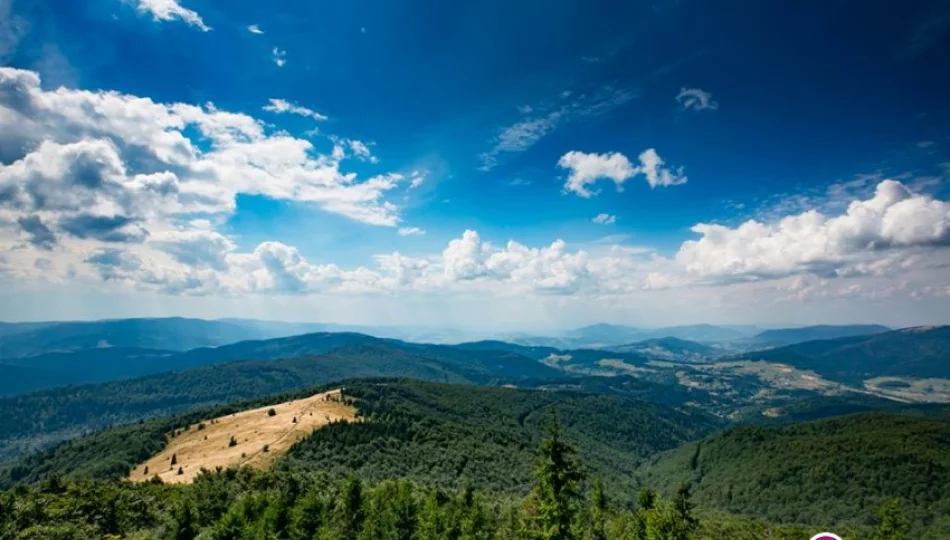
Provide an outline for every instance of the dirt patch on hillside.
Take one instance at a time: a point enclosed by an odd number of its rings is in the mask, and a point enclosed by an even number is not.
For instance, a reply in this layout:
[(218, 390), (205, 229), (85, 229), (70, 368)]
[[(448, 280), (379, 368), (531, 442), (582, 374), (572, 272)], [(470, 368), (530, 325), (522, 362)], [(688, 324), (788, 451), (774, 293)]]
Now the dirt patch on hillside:
[(306, 398), (245, 411), (204, 421), (190, 426), (172, 438), (164, 450), (136, 467), (129, 476), (132, 481), (145, 481), (157, 475), (166, 483), (190, 483), (202, 468), (212, 470), (244, 465), (260, 468), (268, 467), (297, 441), (330, 422), (342, 420), (354, 421), (356, 409), (342, 402), (341, 390), (337, 389)]

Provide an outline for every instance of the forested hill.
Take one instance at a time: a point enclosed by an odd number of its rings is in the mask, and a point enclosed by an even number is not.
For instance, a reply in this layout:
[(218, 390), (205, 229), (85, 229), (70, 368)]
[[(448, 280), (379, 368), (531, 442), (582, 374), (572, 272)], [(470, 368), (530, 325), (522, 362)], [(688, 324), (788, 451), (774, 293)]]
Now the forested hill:
[(866, 336), (855, 336), (835, 339), (811, 341), (778, 348), (744, 354), (740, 358), (787, 364), (803, 370), (812, 370), (830, 379), (851, 383), (859, 383), (868, 378), (882, 376), (931, 377), (950, 378), (950, 326), (935, 327), (917, 327)]
[(178, 372), (163, 373), (134, 379), (74, 387), (67, 387), (0, 399), (0, 458), (7, 458), (93, 430), (150, 417), (173, 414), (181, 411), (299, 389), (335, 380), (358, 377), (390, 376), (407, 377), (444, 382), (483, 384), (515, 383), (523, 379), (559, 380), (565, 378), (563, 373), (525, 357), (502, 351), (459, 351), (436, 349), (442, 353), (436, 356), (426, 349), (401, 347), (377, 340), (371, 343), (343, 346), (325, 354), (268, 361), (232, 362)]
[[(558, 410), (566, 439), (581, 448), (581, 455), (593, 472), (620, 477), (614, 487), (631, 490), (635, 464), (651, 455), (708, 435), (722, 425), (704, 413), (687, 413), (625, 397), (562, 391), (548, 391), (438, 384), (406, 379), (365, 379), (342, 382), (345, 396), (354, 401), (364, 422), (333, 424), (319, 430), (290, 450), (278, 463), (278, 468), (287, 472), (322, 471), (340, 477), (353, 473), (371, 481), (406, 478), (446, 488), (459, 488), (467, 484), (495, 491), (523, 494), (529, 484), (533, 454), (552, 406)], [(7, 472), (6, 485), (13, 481), (36, 481), (51, 473), (109, 478), (125, 476), (133, 466), (162, 449), (167, 431), (222, 414), (288, 399), (286, 394), (233, 407), (208, 409), (177, 418), (157, 419), (79, 438), (44, 453), (25, 458)], [(323, 388), (313, 388), (295, 395), (315, 393)]]
[(775, 329), (767, 330), (755, 335), (750, 339), (763, 343), (779, 345), (793, 344), (809, 341), (834, 339), (859, 336), (866, 336), (888, 332), (893, 329), (880, 325), (816, 325), (807, 327)]
[(867, 525), (874, 521), (873, 510), (886, 498), (899, 496), (917, 533), (927, 532), (926, 538), (950, 538), (950, 423), (940, 419), (876, 412), (858, 414), (780, 428), (740, 426), (700, 442), (691, 443), (653, 459), (638, 473), (642, 482), (659, 486), (662, 492), (673, 492), (681, 481), (691, 484), (699, 508), (758, 517), (777, 522)]

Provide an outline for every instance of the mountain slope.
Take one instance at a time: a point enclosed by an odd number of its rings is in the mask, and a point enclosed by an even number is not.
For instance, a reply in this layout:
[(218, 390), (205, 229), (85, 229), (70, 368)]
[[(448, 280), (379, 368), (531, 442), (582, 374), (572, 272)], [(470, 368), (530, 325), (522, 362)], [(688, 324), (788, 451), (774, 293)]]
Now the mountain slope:
[(292, 449), (279, 464), (285, 471), (320, 470), (339, 474), (358, 473), (361, 477), (376, 480), (405, 477), (450, 488), (462, 487), (467, 482), (493, 490), (524, 493), (529, 482), (536, 448), (554, 405), (566, 439), (578, 447), (582, 458), (594, 474), (609, 474), (622, 483), (625, 490), (633, 487), (627, 482), (637, 462), (662, 449), (671, 448), (715, 430), (720, 424), (707, 415), (682, 413), (669, 408), (621, 396), (558, 391), (544, 391), (435, 384), (419, 381), (369, 381), (353, 381), (344, 386), (345, 395), (356, 398), (358, 409), (367, 422), (347, 425), (334, 425), (315, 433)]
[(340, 379), (371, 376), (400, 376), (447, 382), (486, 384), (516, 382), (523, 378), (564, 379), (563, 373), (527, 358), (501, 351), (455, 351), (450, 348), (405, 347), (378, 340), (337, 347), (331, 353), (276, 360), (233, 362), (121, 381), (51, 390), (0, 399), (0, 457), (12, 455), (68, 438), (89, 430), (148, 417), (171, 414), (188, 409), (291, 390)]
[(930, 538), (946, 538), (950, 530), (950, 493), (945, 489), (950, 483), (950, 424), (939, 420), (888, 413), (865, 413), (780, 428), (740, 426), (700, 442), (691, 443), (654, 459), (640, 471), (641, 482), (658, 486), (665, 492), (672, 492), (680, 482), (690, 482), (699, 507), (790, 523), (803, 523), (826, 527), (845, 524), (866, 525), (873, 521), (872, 510), (886, 497), (901, 497), (911, 523), (928, 524), (942, 517), (943, 522), (935, 527)]
[(84, 384), (134, 377), (163, 372), (168, 370), (168, 360), (174, 353), (170, 351), (120, 347), (109, 347), (58, 353), (49, 353), (36, 356), (5, 359), (0, 359), (0, 365), (7, 367), (16, 367), (47, 374), (33, 385), (20, 385), (7, 381), (0, 387), (2, 395), (12, 395), (65, 385)]
[(859, 336), (806, 342), (788, 346), (744, 354), (740, 358), (788, 364), (800, 369), (812, 370), (830, 379), (857, 384), (870, 377), (892, 376), (950, 378), (950, 326), (936, 327), (917, 327), (868, 336)]
[(200, 347), (216, 346), (248, 339), (258, 339), (289, 335), (299, 332), (302, 327), (296, 324), (269, 323), (260, 327), (253, 321), (216, 321), (175, 317), (150, 319), (130, 319), (56, 323), (0, 337), (0, 358), (33, 356), (54, 352), (64, 352), (105, 347), (126, 347), (183, 351)]
[(631, 352), (652, 358), (676, 360), (698, 361), (719, 354), (715, 348), (697, 342), (671, 337), (651, 339), (608, 348), (608, 350), (620, 352)]
[[(552, 405), (556, 406), (565, 437), (580, 448), (583, 459), (596, 473), (622, 475), (624, 482), (616, 488), (630, 489), (630, 477), (637, 462), (652, 454), (712, 433), (720, 424), (706, 415), (684, 413), (626, 397), (567, 392), (450, 385), (403, 379), (361, 379), (341, 382), (346, 398), (355, 400), (362, 422), (328, 425), (292, 447), (276, 466), (286, 472), (324, 471), (338, 477), (355, 472), (368, 481), (407, 478), (448, 488), (458, 488), (468, 483), (494, 490), (523, 494), (529, 481), (536, 450)], [(125, 476), (131, 466), (162, 450), (166, 432), (204, 419), (228, 415), (233, 412), (291, 400), (321, 391), (323, 387), (259, 399), (233, 407), (204, 409), (174, 418), (156, 419), (76, 439), (57, 448), (19, 460), (0, 483), (7, 486), (13, 481), (36, 481), (51, 473), (109, 478)]]
[(840, 338), (878, 334), (893, 331), (889, 327), (878, 325), (818, 325), (805, 327), (767, 330), (757, 334), (752, 339), (759, 342), (777, 345), (788, 345), (807, 341), (835, 339)]

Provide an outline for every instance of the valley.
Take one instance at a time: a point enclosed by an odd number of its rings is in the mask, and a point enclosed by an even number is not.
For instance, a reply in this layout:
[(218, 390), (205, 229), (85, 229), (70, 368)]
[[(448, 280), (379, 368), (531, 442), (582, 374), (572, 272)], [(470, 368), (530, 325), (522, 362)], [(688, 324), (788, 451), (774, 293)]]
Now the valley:
[[(811, 524), (830, 522), (862, 532), (875, 524), (873, 509), (897, 495), (923, 538), (938, 538), (948, 526), (937, 517), (946, 503), (931, 483), (948, 469), (950, 418), (945, 327), (892, 331), (824, 327), (772, 333), (773, 341), (812, 335), (846, 335), (745, 352), (749, 338), (704, 343), (679, 337), (649, 337), (643, 341), (573, 349), (493, 340), (448, 344), (419, 343), (356, 333), (323, 331), (180, 350), (133, 348), (150, 342), (130, 335), (117, 340), (131, 347), (107, 347), (85, 333), (74, 350), (0, 359), (14, 374), (0, 408), (0, 486), (45, 485), (52, 481), (124, 482), (145, 490), (164, 485), (200, 490), (219, 483), (239, 492), (243, 482), (305, 482), (338, 486), (356, 477), (375, 490), (406, 481), (419, 489), (461, 494), (472, 488), (502, 506), (531, 495), (537, 449), (555, 412), (565, 441), (574, 448), (588, 478), (610, 477), (604, 492), (626, 509), (633, 505), (631, 493), (655, 487), (664, 501), (676, 499), (679, 482), (689, 485), (708, 535), (727, 530), (767, 530), (795, 535)], [(836, 455), (850, 454), (893, 431), (914, 445), (883, 446), (866, 460), (849, 463), (849, 473), (862, 481), (856, 493), (837, 493), (809, 469), (841, 466)], [(775, 487), (775, 474), (805, 490), (820, 490), (820, 502), (814, 507)], [(706, 326), (676, 330), (714, 336), (717, 330)], [(880, 467), (910, 462), (895, 478)], [(611, 327), (597, 327), (594, 337), (606, 344)], [(55, 325), (40, 326), (23, 332), (54, 331)], [(919, 368), (932, 377), (907, 376)], [(34, 392), (23, 376), (42, 385)], [(860, 496), (860, 509), (845, 499)], [(796, 449), (803, 461), (780, 449)], [(837, 449), (826, 453), (821, 440)]]

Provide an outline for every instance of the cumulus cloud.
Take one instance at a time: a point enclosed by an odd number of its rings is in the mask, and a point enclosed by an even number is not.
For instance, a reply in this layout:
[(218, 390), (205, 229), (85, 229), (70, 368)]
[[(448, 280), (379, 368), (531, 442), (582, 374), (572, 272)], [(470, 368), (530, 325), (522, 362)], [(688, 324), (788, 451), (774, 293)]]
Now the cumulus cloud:
[(618, 191), (622, 191), (623, 183), (639, 174), (643, 174), (651, 188), (672, 186), (686, 183), (687, 177), (682, 174), (682, 167), (674, 170), (664, 167), (665, 162), (651, 147), (639, 155), (639, 166), (634, 166), (627, 157), (618, 152), (601, 154), (572, 151), (563, 155), (557, 164), (562, 168), (569, 169), (570, 173), (564, 187), (565, 191), (572, 193), (587, 199), (599, 192), (587, 188), (601, 179), (608, 179), (614, 182)]
[(639, 159), (640, 163), (639, 172), (643, 173), (647, 181), (651, 188), (673, 186), (687, 183), (687, 177), (682, 174), (684, 168), (680, 167), (674, 170), (664, 167), (665, 162), (652, 147), (639, 155)]
[(277, 114), (282, 114), (287, 113), (311, 118), (318, 121), (326, 121), (328, 117), (311, 109), (291, 103), (285, 100), (276, 98), (270, 98), (269, 104), (263, 107), (263, 110)]
[[(398, 227), (399, 208), (385, 198), (388, 192), (410, 181), (401, 174), (385, 173), (364, 179), (341, 168), (346, 152), (339, 143), (327, 154), (317, 153), (311, 142), (278, 130), (271, 132), (266, 124), (248, 115), (220, 110), (210, 104), (200, 106), (178, 103), (168, 104), (114, 92), (42, 88), (37, 73), (0, 67), (0, 244), (5, 251), (20, 246), (10, 263), (19, 275), (28, 275), (43, 251), (46, 266), (64, 271), (77, 265), (102, 279), (170, 292), (197, 294), (262, 290), (260, 282), (281, 290), (291, 290), (289, 275), (278, 274), (274, 261), (290, 261), (263, 250), (256, 255), (256, 266), (248, 263), (249, 254), (238, 253), (233, 242), (212, 227), (235, 211), (238, 194), (259, 195), (279, 200), (296, 201), (370, 225)], [(366, 157), (365, 144), (350, 142), (346, 146), (354, 155)], [(262, 276), (269, 268), (271, 278), (248, 282), (247, 275)], [(310, 275), (289, 263), (284, 266), (294, 275)]]
[(181, 20), (206, 32), (212, 29), (204, 23), (200, 15), (194, 11), (183, 7), (179, 4), (179, 0), (137, 0), (137, 10), (141, 13), (151, 15), (154, 21), (166, 21)]
[(880, 259), (883, 252), (900, 249), (950, 246), (950, 204), (923, 195), (913, 194), (901, 183), (889, 179), (879, 183), (871, 199), (853, 201), (842, 216), (828, 216), (816, 210), (787, 216), (772, 224), (749, 220), (734, 228), (719, 225), (700, 223), (691, 228), (702, 238), (685, 242), (676, 254), (676, 259), (688, 273), (709, 278), (772, 278), (806, 272), (826, 274), (847, 273), (858, 264)]
[[(700, 223), (692, 227), (698, 238), (683, 243), (672, 257), (624, 244), (624, 238), (573, 246), (560, 239), (528, 246), (512, 238), (496, 244), (470, 229), (444, 243), (444, 248), (420, 255), (378, 253), (364, 266), (343, 268), (292, 245), (272, 240), (245, 247), (216, 228), (233, 214), (240, 193), (302, 203), (367, 224), (393, 227), (398, 234), (411, 236), (425, 231), (401, 224), (400, 209), (386, 198), (395, 190), (421, 184), (422, 171), (360, 178), (342, 168), (346, 157), (365, 157), (369, 146), (340, 136), (328, 153), (317, 152), (310, 141), (273, 129), (250, 115), (216, 109), (213, 105), (167, 104), (121, 93), (64, 89), (44, 90), (36, 73), (0, 67), (0, 269), (7, 283), (39, 279), (64, 280), (174, 295), (213, 295), (228, 299), (244, 295), (397, 294), (438, 291), (438, 297), (488, 297), (587, 298), (604, 305), (623, 304), (628, 295), (675, 289), (685, 298), (704, 288), (757, 287), (755, 295), (741, 289), (750, 305), (775, 299), (774, 293), (799, 299), (879, 298), (918, 291), (922, 302), (927, 301), (926, 285), (939, 292), (950, 283), (938, 277), (950, 260), (950, 203), (921, 194), (894, 180), (877, 181), (873, 194), (860, 190), (835, 191), (835, 200), (850, 197), (850, 203), (788, 210), (779, 219), (751, 220), (734, 226)], [(621, 154), (566, 153), (559, 164), (572, 172), (565, 190), (591, 197), (593, 182), (604, 177), (619, 186), (639, 174), (653, 187), (685, 182), (681, 171), (669, 168), (651, 148), (632, 162)], [(613, 224), (614, 215), (600, 214), (594, 223)]]
[(597, 193), (589, 190), (587, 186), (603, 178), (612, 180), (620, 191), (625, 181), (637, 174), (638, 169), (632, 165), (628, 158), (621, 153), (591, 154), (576, 151), (572, 151), (563, 155), (559, 160), (558, 165), (571, 171), (571, 172), (563, 188), (584, 198), (588, 198)]
[(592, 219), (592, 223), (603, 225), (610, 225), (616, 223), (616, 216), (604, 213), (600, 213)]
[(712, 94), (701, 89), (695, 88), (687, 88), (683, 87), (677, 95), (676, 99), (684, 110), (691, 109), (698, 111), (705, 110), (716, 110), (719, 106), (717, 102), (712, 99)]
[[(124, 217), (136, 222), (148, 222), (190, 213), (228, 213), (234, 210), (236, 194), (243, 193), (310, 203), (326, 211), (375, 225), (397, 226), (398, 208), (384, 199), (384, 194), (405, 180), (401, 174), (383, 174), (364, 180), (341, 170), (342, 151), (317, 155), (311, 142), (280, 132), (269, 133), (263, 123), (248, 115), (222, 111), (209, 104), (203, 107), (178, 103), (166, 104), (119, 93), (60, 89), (44, 91), (35, 72), (0, 67), (0, 122), (11, 129), (0, 130), (4, 153), (0, 170), (0, 205), (33, 212), (52, 211), (93, 216), (99, 220)], [(197, 144), (199, 136), (209, 144)]]
[(258, 35), (264, 34), (264, 32), (260, 29), (258, 25), (254, 24), (247, 26), (247, 29), (250, 33)]

